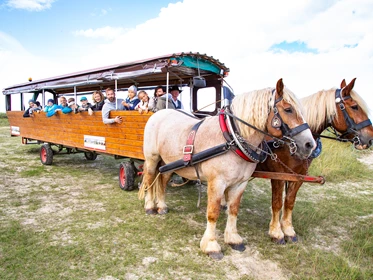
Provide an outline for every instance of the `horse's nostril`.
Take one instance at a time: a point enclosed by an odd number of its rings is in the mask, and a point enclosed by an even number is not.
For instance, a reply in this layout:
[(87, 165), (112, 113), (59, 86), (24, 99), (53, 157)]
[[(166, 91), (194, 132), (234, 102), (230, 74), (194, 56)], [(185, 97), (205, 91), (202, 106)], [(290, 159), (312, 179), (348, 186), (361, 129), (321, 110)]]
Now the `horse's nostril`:
[(306, 149), (311, 150), (316, 146), (311, 142), (306, 142), (305, 145)]

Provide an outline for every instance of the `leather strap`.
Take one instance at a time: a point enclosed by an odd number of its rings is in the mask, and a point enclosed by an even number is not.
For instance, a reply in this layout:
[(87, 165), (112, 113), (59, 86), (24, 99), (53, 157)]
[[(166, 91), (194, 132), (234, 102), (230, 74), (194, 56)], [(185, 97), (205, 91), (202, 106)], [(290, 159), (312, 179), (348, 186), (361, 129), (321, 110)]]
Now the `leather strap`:
[(191, 130), (189, 134), (187, 139), (186, 144), (183, 148), (183, 158), (185, 165), (189, 164), (189, 163), (191, 160), (193, 152), (194, 146), (194, 142), (196, 134), (197, 131), (201, 124), (202, 124), (203, 120), (194, 125)]

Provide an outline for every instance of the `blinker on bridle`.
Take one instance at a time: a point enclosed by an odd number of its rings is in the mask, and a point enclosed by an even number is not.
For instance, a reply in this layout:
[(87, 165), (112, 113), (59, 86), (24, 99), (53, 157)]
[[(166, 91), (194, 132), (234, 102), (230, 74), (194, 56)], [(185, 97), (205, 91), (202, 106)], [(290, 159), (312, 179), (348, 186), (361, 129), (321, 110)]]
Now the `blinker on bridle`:
[[(276, 99), (274, 103), (273, 109), (274, 115), (271, 122), (272, 127), (273, 127), (277, 129), (281, 129), (284, 138), (290, 141), (288, 145), (290, 149), (290, 153), (293, 154), (296, 152), (297, 148), (295, 141), (291, 138), (298, 134), (307, 129), (309, 129), (309, 127), (308, 123), (304, 123), (296, 127), (291, 129), (282, 119), (279, 113), (279, 111), (276, 105), (283, 100), (283, 97), (279, 97), (281, 98)], [(273, 146), (277, 149), (280, 145), (281, 144), (275, 141)], [(275, 89), (274, 88), (272, 92), (275, 97)]]
[(355, 136), (352, 140), (355, 145), (357, 145), (361, 144), (361, 142), (359, 136), (358, 131), (364, 128), (365, 127), (372, 125), (372, 124), (369, 118), (357, 124), (355, 122), (349, 115), (347, 112), (344, 101), (351, 98), (351, 96), (349, 95), (343, 98), (341, 94), (344, 88), (341, 89), (336, 89), (335, 96), (335, 100), (336, 104), (338, 104), (341, 111), (344, 117), (347, 126), (347, 130), (341, 135), (340, 134), (339, 138), (342, 138), (346, 136), (351, 133), (355, 135)]

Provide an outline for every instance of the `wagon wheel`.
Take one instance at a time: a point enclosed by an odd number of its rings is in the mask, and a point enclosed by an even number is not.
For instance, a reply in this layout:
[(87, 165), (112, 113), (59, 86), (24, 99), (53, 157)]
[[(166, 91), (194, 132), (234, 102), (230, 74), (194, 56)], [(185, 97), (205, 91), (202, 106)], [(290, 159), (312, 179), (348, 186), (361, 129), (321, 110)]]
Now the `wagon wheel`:
[(130, 191), (134, 189), (135, 171), (134, 165), (130, 162), (122, 162), (119, 167), (119, 185), (121, 189), (126, 191)]
[(51, 165), (53, 161), (53, 151), (50, 145), (48, 144), (44, 144), (41, 146), (40, 153), (40, 159), (42, 164), (47, 165)]
[(97, 158), (97, 154), (93, 152), (84, 152), (85, 158), (88, 160), (92, 161), (96, 159)]

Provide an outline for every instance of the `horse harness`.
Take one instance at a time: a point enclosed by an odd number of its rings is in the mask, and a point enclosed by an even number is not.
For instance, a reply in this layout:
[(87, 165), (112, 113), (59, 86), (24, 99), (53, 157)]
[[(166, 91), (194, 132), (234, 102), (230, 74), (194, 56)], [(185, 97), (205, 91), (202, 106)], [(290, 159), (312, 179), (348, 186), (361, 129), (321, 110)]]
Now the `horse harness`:
[[(252, 148), (252, 145), (245, 140), (240, 134), (234, 120), (239, 121), (248, 126), (274, 139), (278, 145), (286, 143), (285, 141), (269, 134), (242, 120), (231, 113), (229, 107), (224, 107), (219, 113), (219, 124), (224, 137), (226, 142), (193, 155), (194, 147), (194, 142), (197, 131), (204, 120), (197, 123), (193, 126), (187, 138), (186, 144), (183, 148), (183, 159), (164, 165), (159, 168), (159, 172), (162, 173), (174, 171), (185, 167), (197, 165), (196, 164), (206, 160), (223, 154), (231, 150), (237, 155), (246, 161), (255, 163), (264, 162), (269, 154), (266, 141), (262, 142), (259, 147)], [(295, 153), (297, 148), (295, 142), (292, 137), (309, 128), (308, 124), (304, 123), (292, 129), (285, 123), (283, 121), (276, 106), (282, 99), (282, 97), (275, 101), (273, 109), (274, 113), (274, 116), (271, 123), (274, 128), (281, 129), (283, 137), (286, 141), (290, 141), (289, 146), (292, 153)], [(197, 168), (196, 167), (197, 177), (199, 177)], [(177, 111), (184, 113), (183, 111), (179, 110)]]

